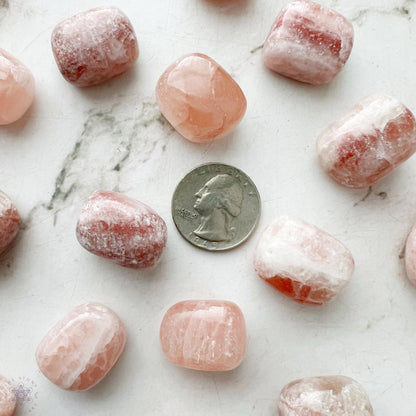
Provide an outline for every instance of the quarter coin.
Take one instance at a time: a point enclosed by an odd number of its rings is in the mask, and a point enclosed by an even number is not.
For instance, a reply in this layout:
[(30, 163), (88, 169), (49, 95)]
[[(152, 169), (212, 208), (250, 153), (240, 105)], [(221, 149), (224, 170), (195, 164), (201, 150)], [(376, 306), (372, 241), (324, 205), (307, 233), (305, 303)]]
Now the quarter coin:
[(231, 249), (243, 243), (253, 231), (258, 221), (260, 214), (260, 196), (254, 183), (245, 173), (235, 167), (219, 163), (208, 163), (195, 168), (184, 177), (175, 189), (172, 200), (172, 215), (176, 226), (182, 236), (190, 243), (202, 249), (213, 251), (221, 251)]

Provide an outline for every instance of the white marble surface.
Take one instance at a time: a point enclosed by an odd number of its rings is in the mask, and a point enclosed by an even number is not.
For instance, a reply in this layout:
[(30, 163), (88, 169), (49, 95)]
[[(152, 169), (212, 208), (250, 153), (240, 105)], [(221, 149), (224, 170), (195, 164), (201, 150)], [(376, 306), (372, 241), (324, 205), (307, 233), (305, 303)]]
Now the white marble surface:
[[(256, 416), (277, 415), (277, 398), (283, 385), (302, 376), (344, 374), (362, 383), (369, 394), (377, 416), (411, 416), (416, 414), (416, 290), (407, 282), (401, 255), (406, 236), (416, 218), (416, 155), (369, 191), (348, 190), (332, 182), (318, 166), (314, 140), (327, 125), (364, 96), (374, 93), (392, 94), (416, 112), (415, 78), (416, 58), (416, 0), (321, 0), (353, 21), (356, 36), (352, 54), (343, 71), (330, 86), (310, 87), (276, 76), (263, 67), (260, 48), (278, 11), (287, 3), (283, 0), (236, 0), (229, 6), (201, 0), (114, 1), (130, 18), (137, 32), (141, 53), (134, 70), (102, 86), (82, 90), (68, 84), (59, 73), (50, 49), (50, 34), (56, 23), (76, 12), (108, 3), (102, 1), (0, 0), (0, 45), (29, 66), (37, 81), (36, 103), (21, 122), (0, 128), (0, 188), (13, 198), (22, 216), (24, 226), (14, 247), (0, 258), (0, 373), (18, 382), (22, 381), (33, 402), (23, 401), (17, 415), (51, 416), (90, 415), (165, 415)], [(331, 233), (351, 249), (357, 263), (352, 282), (336, 301), (323, 308), (302, 307), (281, 295), (256, 276), (251, 257), (259, 234), (277, 215), (296, 215)], [(170, 199), (177, 182), (196, 165), (213, 161), (228, 163), (243, 169), (256, 183), (263, 199), (262, 216), (255, 234), (241, 247), (226, 253), (207, 253), (191, 246), (177, 233), (170, 215)], [(179, 137), (160, 116), (155, 101), (154, 87), (159, 76), (174, 59), (188, 52), (208, 53), (233, 75), (247, 96), (248, 110), (240, 126), (227, 138), (205, 145), (195, 145)], [(45, 379), (36, 366), (34, 355), (37, 344), (52, 325), (75, 306), (88, 301), (99, 301), (114, 309), (126, 324), (129, 339), (124, 355), (105, 380), (93, 390), (80, 393), (62, 391)], [(162, 357), (158, 335), (162, 314), (175, 302), (191, 298), (226, 299), (236, 302), (245, 314), (249, 339), (247, 355), (241, 367), (229, 373), (198, 373), (173, 366)], [(97, 188), (119, 190), (150, 205), (164, 217), (168, 226), (168, 243), (161, 263), (155, 270), (143, 272), (128, 270), (84, 251), (75, 239), (75, 223), (83, 201)]]

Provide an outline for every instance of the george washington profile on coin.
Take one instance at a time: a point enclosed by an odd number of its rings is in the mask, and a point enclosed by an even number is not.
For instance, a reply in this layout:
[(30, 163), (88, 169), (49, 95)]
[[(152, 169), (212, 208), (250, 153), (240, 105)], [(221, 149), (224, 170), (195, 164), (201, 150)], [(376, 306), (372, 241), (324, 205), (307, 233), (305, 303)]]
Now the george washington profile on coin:
[(220, 163), (206, 163), (195, 168), (183, 177), (177, 186), (172, 197), (172, 217), (179, 232), (188, 242), (202, 249), (212, 251), (219, 251), (228, 250), (238, 246), (250, 236), (256, 226), (260, 213), (260, 196), (254, 183), (244, 172), (232, 166)]
[(195, 194), (196, 200), (193, 208), (200, 214), (200, 223), (193, 233), (203, 239), (214, 242), (227, 241), (231, 240), (235, 234), (235, 230), (232, 226), (233, 218), (237, 217), (241, 212), (243, 197), (243, 189), (239, 182), (234, 179), (231, 175), (225, 174), (220, 174), (215, 176), (205, 183), (201, 189)]

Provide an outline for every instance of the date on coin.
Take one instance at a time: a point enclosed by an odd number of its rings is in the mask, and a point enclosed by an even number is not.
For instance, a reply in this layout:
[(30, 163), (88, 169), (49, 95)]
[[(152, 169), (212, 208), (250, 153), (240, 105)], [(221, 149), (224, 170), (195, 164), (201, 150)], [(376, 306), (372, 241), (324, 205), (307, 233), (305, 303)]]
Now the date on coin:
[(260, 198), (257, 188), (250, 178), (240, 170), (228, 165), (217, 163), (209, 163), (200, 166), (188, 173), (180, 182), (176, 188), (172, 200), (172, 215), (176, 226), (182, 236), (190, 243), (200, 248), (212, 251), (219, 251), (231, 249), (241, 244), (250, 236), (258, 221), (260, 213)]

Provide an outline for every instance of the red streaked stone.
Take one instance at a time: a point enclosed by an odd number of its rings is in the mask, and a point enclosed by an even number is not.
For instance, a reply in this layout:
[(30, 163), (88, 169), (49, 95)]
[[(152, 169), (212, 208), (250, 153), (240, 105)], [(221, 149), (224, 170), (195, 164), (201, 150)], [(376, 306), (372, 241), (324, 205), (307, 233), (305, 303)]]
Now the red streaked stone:
[(91, 195), (81, 211), (76, 228), (77, 239), (84, 248), (97, 255), (114, 261), (122, 266), (137, 269), (145, 268), (153, 266), (158, 262), (166, 243), (167, 237), (167, 230), (166, 225), (162, 218), (148, 206), (122, 194), (110, 191), (98, 191)]
[(180, 366), (197, 370), (210, 371), (225, 371), (234, 369), (240, 364), (244, 357), (246, 348), (246, 333), (244, 317), (239, 307), (234, 302), (214, 300), (190, 300), (180, 302), (172, 306), (166, 313), (160, 326), (160, 337), (162, 349), (168, 360)]
[(20, 225), (20, 217), (18, 212), (12, 201), (4, 192), (0, 191), (0, 253), (4, 251), (14, 239), (19, 231)]
[(216, 62), (206, 55), (195, 53), (182, 57), (175, 62), (163, 73), (158, 82), (156, 90), (157, 99), (160, 111), (176, 130), (184, 137), (193, 142), (204, 142), (223, 137), (232, 131), (242, 118), (246, 110), (246, 99), (241, 89), (229, 74)]
[(79, 13), (63, 21), (56, 26), (52, 34), (52, 49), (59, 69), (66, 80), (80, 87), (86, 87), (102, 83), (125, 72), (133, 66), (138, 57), (139, 51), (136, 36), (131, 23), (125, 14), (115, 7), (100, 7)]
[(299, 81), (317, 85), (331, 82), (345, 64), (352, 50), (354, 33), (352, 24), (344, 17), (335, 11), (308, 0), (296, 0), (289, 3), (279, 14), (265, 42), (263, 50), (263, 57), (266, 67), (280, 74)]
[(268, 283), (285, 295), (300, 303), (311, 305), (322, 305), (334, 299), (348, 283), (354, 271), (354, 261), (349, 250), (337, 240), (325, 232), (302, 220), (292, 217), (283, 216), (277, 218), (262, 234), (255, 250), (254, 265), (257, 274)]
[(335, 181), (347, 187), (354, 188), (368, 187), (387, 175), (398, 165), (408, 159), (416, 150), (416, 123), (415, 118), (411, 111), (396, 99), (388, 96), (375, 95), (367, 98), (357, 104), (338, 120), (328, 127), (317, 140), (317, 150), (321, 166)]

